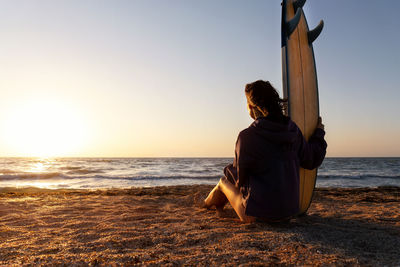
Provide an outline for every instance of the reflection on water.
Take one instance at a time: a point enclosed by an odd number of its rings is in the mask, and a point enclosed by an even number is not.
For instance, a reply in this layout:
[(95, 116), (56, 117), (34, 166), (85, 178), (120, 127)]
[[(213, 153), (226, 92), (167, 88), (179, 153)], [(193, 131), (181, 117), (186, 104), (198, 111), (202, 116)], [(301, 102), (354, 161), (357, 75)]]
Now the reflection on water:
[(41, 162), (37, 162), (39, 163), (35, 163), (31, 169), (30, 171), (33, 172), (41, 172), (45, 171), (45, 165)]

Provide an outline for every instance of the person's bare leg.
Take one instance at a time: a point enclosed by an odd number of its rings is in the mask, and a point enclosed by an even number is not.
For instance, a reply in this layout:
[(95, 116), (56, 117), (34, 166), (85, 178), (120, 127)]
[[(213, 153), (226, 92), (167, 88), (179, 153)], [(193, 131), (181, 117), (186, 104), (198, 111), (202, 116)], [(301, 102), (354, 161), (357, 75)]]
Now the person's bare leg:
[(245, 214), (245, 208), (243, 202), (243, 197), (239, 189), (236, 187), (231, 183), (224, 177), (222, 178), (221, 178), (217, 186), (222, 192), (228, 200), (231, 205), (239, 217), (241, 221), (246, 222), (254, 222), (256, 218)]
[(213, 207), (211, 206), (216, 206), (217, 209), (223, 209), (223, 208), (226, 204), (228, 201), (226, 197), (222, 192), (219, 187), (219, 183), (218, 183), (209, 194), (207, 198), (204, 201), (204, 207), (209, 208)]

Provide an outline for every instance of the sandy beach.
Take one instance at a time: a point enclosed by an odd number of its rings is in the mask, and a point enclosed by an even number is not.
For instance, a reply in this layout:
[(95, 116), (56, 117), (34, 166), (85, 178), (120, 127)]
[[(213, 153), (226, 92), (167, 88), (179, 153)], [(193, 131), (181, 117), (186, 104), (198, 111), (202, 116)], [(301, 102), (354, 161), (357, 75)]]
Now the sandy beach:
[(1, 189), (0, 194), (0, 265), (45, 265), (74, 264), (80, 266), (93, 265), (161, 265), (165, 266), (188, 265), (212, 266), (217, 265), (305, 265), (400, 266), (400, 187), (383, 187), (375, 189), (317, 189), (308, 215), (280, 224), (255, 223), (249, 224), (240, 223), (229, 204), (222, 213), (197, 207), (198, 201), (207, 195), (212, 186), (199, 185), (96, 191), (17, 189)]

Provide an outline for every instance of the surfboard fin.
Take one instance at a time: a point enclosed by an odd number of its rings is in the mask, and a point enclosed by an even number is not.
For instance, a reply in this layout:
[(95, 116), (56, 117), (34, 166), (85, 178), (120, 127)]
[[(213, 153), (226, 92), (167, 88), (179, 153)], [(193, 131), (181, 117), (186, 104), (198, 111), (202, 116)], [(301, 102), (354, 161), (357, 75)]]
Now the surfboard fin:
[(308, 40), (310, 44), (314, 42), (317, 39), (321, 32), (324, 26), (324, 23), (322, 19), (319, 24), (312, 30), (307, 32), (308, 36)]
[(304, 5), (306, 1), (307, 0), (295, 0), (297, 1), (293, 2), (294, 9), (297, 10), (298, 8), (302, 8)]
[(301, 17), (301, 9), (297, 9), (295, 16), (290, 20), (286, 22), (286, 26), (287, 36), (289, 37), (293, 32), (296, 28), (297, 27)]

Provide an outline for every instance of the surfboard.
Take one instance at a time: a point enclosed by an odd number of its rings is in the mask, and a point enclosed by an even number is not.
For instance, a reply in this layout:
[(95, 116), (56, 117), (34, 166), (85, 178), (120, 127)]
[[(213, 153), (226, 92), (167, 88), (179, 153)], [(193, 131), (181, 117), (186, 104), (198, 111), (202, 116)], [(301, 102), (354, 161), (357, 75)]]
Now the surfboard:
[[(283, 92), (284, 98), (288, 98), (288, 105), (285, 113), (297, 124), (307, 141), (316, 129), (319, 115), (319, 103), (317, 77), (313, 47), (312, 43), (320, 34), (324, 25), (322, 20), (316, 28), (310, 31), (302, 8), (306, 1), (304, 0), (283, 0), (282, 5), (282, 23), (281, 27), (282, 33), (282, 64)], [(299, 215), (305, 214), (310, 206), (317, 176), (317, 169), (312, 170), (308, 170), (301, 168), (299, 173), (300, 177), (299, 190)]]

